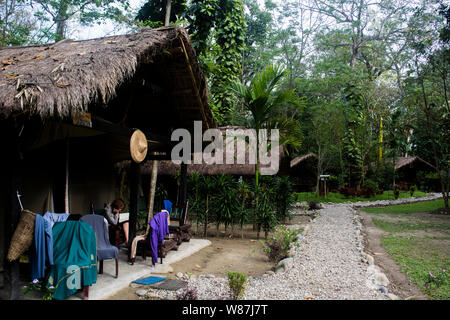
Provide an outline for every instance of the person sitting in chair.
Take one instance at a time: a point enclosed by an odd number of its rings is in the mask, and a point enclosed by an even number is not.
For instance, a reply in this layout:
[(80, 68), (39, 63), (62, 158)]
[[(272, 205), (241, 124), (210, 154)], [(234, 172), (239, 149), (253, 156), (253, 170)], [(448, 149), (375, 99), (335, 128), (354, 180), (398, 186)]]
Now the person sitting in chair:
[(112, 228), (117, 228), (122, 229), (125, 237), (125, 243), (128, 244), (128, 237), (129, 223), (128, 221), (122, 222), (120, 222), (119, 216), (120, 212), (124, 210), (125, 208), (125, 202), (121, 199), (117, 199), (110, 203), (106, 204), (105, 208), (105, 216), (109, 224), (110, 225), (115, 227)]

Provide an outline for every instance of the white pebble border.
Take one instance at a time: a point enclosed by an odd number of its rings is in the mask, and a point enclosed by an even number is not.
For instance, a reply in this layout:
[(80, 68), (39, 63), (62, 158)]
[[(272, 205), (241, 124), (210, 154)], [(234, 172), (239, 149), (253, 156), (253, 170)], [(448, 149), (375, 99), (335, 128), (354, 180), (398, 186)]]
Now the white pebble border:
[[(344, 203), (338, 203), (324, 202), (319, 204), (324, 208), (331, 207), (348, 206), (356, 208), (370, 207), (385, 206), (403, 204), (418, 202), (434, 200), (442, 198), (442, 193), (430, 193), (424, 197), (417, 197), (405, 198), (394, 200), (387, 200), (367, 201), (363, 201), (353, 202), (349, 201)], [(304, 208), (309, 206), (308, 202), (297, 202), (294, 206), (294, 208)], [(296, 212), (301, 214), (301, 210)]]
[[(285, 263), (286, 268), (277, 268), (276, 272), (268, 271), (265, 275), (254, 277), (249, 277), (242, 300), (302, 300), (306, 299), (329, 300), (376, 300), (399, 299), (388, 291), (389, 280), (374, 263), (374, 259), (363, 251), (363, 237), (361, 233), (361, 219), (355, 208), (416, 202), (437, 199), (443, 195), (433, 194), (426, 197), (379, 201), (336, 204), (326, 203), (322, 205), (323, 209), (315, 212), (316, 216), (303, 230), (303, 234), (298, 238), (299, 246), (292, 249), (289, 263)], [(187, 282), (189, 288), (195, 289), (198, 300), (206, 300), (229, 299), (228, 279), (211, 275), (189, 276), (185, 274), (177, 276)], [(149, 289), (144, 298), (174, 299), (182, 290), (172, 291)], [(297, 203), (294, 210), (298, 214), (305, 214), (300, 208), (309, 205), (306, 203)]]

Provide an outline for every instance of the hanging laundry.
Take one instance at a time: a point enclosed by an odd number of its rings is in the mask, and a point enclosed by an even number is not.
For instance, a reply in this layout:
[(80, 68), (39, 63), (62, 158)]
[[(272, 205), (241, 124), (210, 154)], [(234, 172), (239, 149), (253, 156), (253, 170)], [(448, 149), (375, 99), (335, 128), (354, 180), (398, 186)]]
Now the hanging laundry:
[(34, 242), (32, 246), (30, 259), (31, 265), (31, 280), (40, 279), (44, 277), (45, 270), (46, 254), (46, 239), (45, 226), (46, 220), (39, 214), (36, 215), (35, 223)]
[(167, 211), (162, 211), (155, 215), (150, 222), (151, 231), (150, 244), (152, 251), (152, 264), (156, 264), (158, 260), (158, 245), (163, 243), (165, 237), (169, 232), (168, 219), (168, 215)]
[(45, 228), (46, 238), (47, 248), (49, 263), (51, 266), (53, 263), (53, 248), (52, 229), (55, 223), (58, 222), (63, 222), (67, 220), (70, 214), (66, 213), (58, 213), (46, 212), (43, 217), (45, 219), (46, 223)]
[(47, 286), (54, 286), (55, 290), (53, 296), (55, 300), (62, 300), (75, 293), (82, 288), (96, 283), (97, 277), (97, 249), (95, 232), (89, 224), (81, 221), (68, 221), (56, 223), (53, 228), (54, 252), (54, 265), (51, 266), (48, 279)]

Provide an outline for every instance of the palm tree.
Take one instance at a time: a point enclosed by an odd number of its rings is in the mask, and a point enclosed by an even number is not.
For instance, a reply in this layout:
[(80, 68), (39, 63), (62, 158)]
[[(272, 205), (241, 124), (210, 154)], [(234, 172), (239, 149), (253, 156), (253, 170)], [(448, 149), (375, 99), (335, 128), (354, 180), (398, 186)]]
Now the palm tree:
[[(255, 184), (255, 191), (259, 190), (259, 168), (260, 164), (259, 151), (259, 129), (279, 129), (280, 133), (280, 145), (288, 144), (295, 148), (299, 148), (301, 141), (301, 132), (299, 123), (292, 118), (289, 118), (283, 107), (292, 106), (300, 109), (303, 105), (303, 101), (295, 95), (295, 90), (280, 90), (281, 83), (287, 72), (281, 67), (277, 65), (270, 64), (255, 76), (249, 85), (236, 81), (231, 84), (231, 88), (240, 100), (244, 109), (249, 114), (246, 118), (246, 126), (256, 130), (256, 145)], [(259, 237), (260, 224), (258, 227), (258, 239)], [(257, 203), (258, 197), (255, 198)], [(256, 214), (258, 218), (258, 212)]]

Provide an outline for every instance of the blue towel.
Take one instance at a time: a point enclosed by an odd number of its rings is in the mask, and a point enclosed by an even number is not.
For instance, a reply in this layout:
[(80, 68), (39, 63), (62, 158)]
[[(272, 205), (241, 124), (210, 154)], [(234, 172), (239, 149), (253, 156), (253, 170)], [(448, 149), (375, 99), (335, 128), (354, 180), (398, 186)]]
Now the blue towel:
[(172, 207), (172, 202), (169, 200), (163, 200), (164, 204), (164, 209), (168, 211), (170, 215)]
[(31, 252), (30, 263), (31, 261), (31, 280), (40, 279), (44, 277), (45, 270), (46, 252), (45, 219), (39, 214), (36, 214), (35, 227), (34, 243)]
[(67, 220), (70, 214), (66, 213), (56, 213), (46, 212), (43, 216), (45, 223), (46, 242), (47, 252), (48, 253), (47, 257), (50, 265), (53, 265), (53, 248), (52, 229), (55, 223), (58, 222), (63, 222)]
[(150, 276), (145, 278), (133, 281), (133, 283), (140, 284), (148, 285), (151, 284), (165, 280), (165, 278), (153, 276)]

